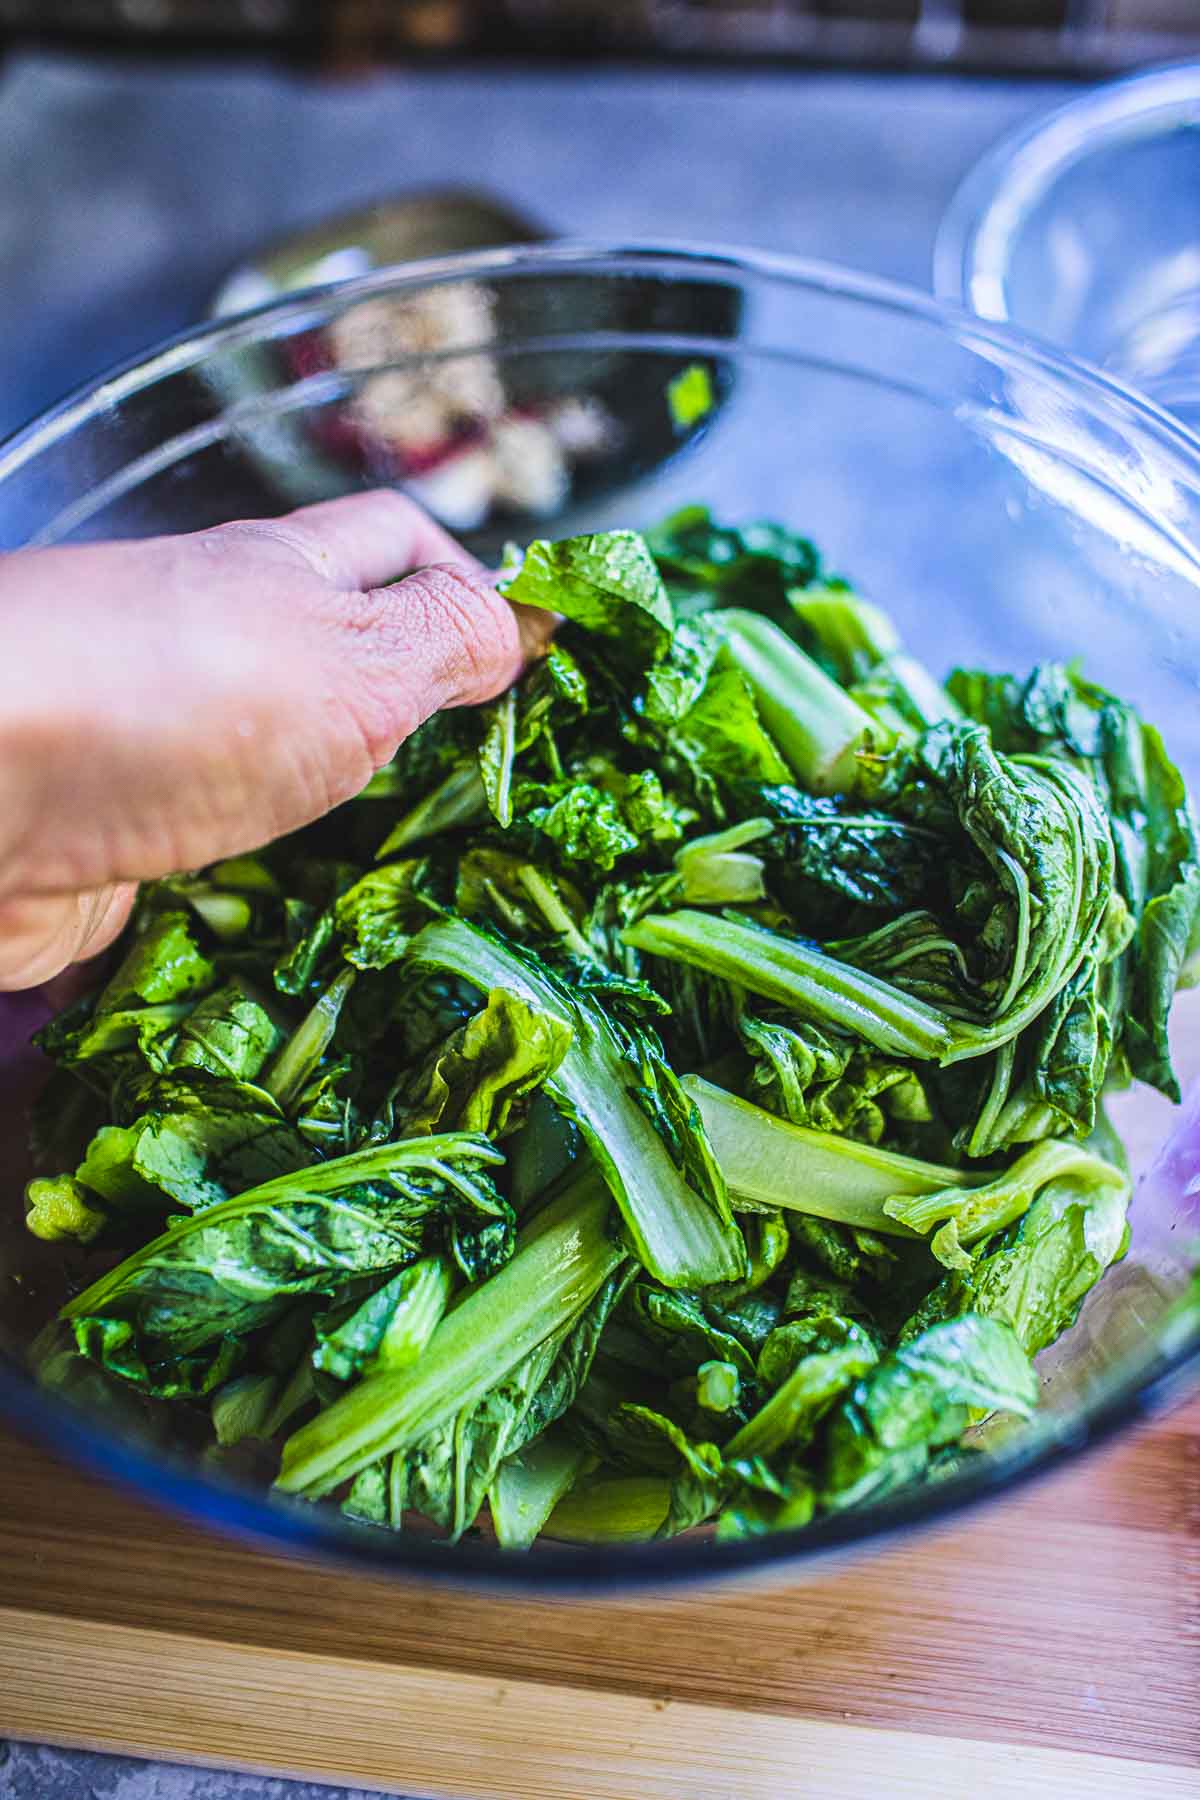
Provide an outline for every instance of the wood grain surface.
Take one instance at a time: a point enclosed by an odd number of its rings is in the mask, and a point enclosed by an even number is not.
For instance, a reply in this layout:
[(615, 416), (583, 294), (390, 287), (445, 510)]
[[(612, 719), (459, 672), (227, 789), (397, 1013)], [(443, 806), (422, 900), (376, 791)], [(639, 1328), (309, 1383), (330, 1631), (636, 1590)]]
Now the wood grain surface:
[(1144, 1800), (1200, 1793), (1200, 1405), (1194, 1404), (966, 1521), (833, 1566), (793, 1586), (725, 1587), (640, 1600), (493, 1600), (265, 1553), (199, 1532), (10, 1439), (0, 1439), (0, 1733), (484, 1800), (625, 1800), (636, 1795), (733, 1800), (873, 1800), (960, 1792), (1025, 1800), (1040, 1783), (1058, 1800), (1132, 1793)]

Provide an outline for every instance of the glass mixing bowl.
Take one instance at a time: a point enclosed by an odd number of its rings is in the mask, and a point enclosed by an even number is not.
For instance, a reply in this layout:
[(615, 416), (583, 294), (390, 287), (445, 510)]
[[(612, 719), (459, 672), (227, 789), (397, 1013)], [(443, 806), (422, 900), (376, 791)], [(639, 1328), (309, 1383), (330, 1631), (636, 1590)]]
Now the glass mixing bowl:
[(946, 212), (935, 250), (935, 291), (991, 320), (1004, 321), (1052, 341), (1148, 394), (1195, 429), (1200, 423), (1200, 62), (1158, 69), (1098, 88), (1007, 136), (971, 170)]
[[(1200, 445), (1163, 414), (1099, 376), (923, 296), (818, 265), (707, 248), (598, 248), (553, 244), (386, 271), (300, 295), (180, 339), (65, 403), (0, 450), (0, 544), (7, 547), (191, 529), (386, 479), (416, 479), (428, 500), (479, 526), (471, 543), (488, 556), (505, 537), (646, 522), (696, 499), (731, 519), (771, 515), (812, 533), (834, 565), (895, 613), (911, 646), (940, 670), (958, 661), (1025, 669), (1039, 658), (1083, 656), (1089, 673), (1139, 704), (1158, 722), (1193, 781), (1200, 780)], [(517, 1559), (476, 1540), (455, 1547), (345, 1524), (330, 1510), (274, 1503), (94, 1420), (36, 1389), (22, 1369), (22, 1343), (55, 1302), (62, 1272), (20, 1226), (25, 1110), (46, 1069), (25, 1044), (45, 1008), (36, 995), (4, 1000), (0, 1149), (6, 1227), (0, 1238), (0, 1399), (12, 1418), (99, 1469), (205, 1521), (389, 1566), (528, 1588), (664, 1580), (734, 1570), (808, 1567), (833, 1547), (864, 1544), (996, 1494), (1163, 1404), (1200, 1369), (1200, 1333), (1184, 1298), (1200, 1226), (1200, 1091), (1179, 1110), (1141, 1090), (1117, 1097), (1116, 1112), (1138, 1178), (1130, 1253), (1093, 1292), (1071, 1332), (1041, 1360), (1044, 1407), (960, 1473), (774, 1538), (721, 1546), (702, 1536), (636, 1547), (543, 1547)], [(667, 404), (668, 384), (695, 362), (708, 368), (713, 405), (699, 419)], [(1186, 1078), (1200, 1073), (1200, 989), (1176, 1005), (1176, 1054)]]

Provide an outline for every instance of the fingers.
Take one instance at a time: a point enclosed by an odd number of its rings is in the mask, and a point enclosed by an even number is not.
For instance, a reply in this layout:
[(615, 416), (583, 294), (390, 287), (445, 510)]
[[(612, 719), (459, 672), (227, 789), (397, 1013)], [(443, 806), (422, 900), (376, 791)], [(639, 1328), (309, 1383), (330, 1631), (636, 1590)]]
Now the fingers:
[(14, 899), (0, 905), (0, 991), (14, 991), (36, 986), (57, 976), (73, 962), (99, 954), (113, 942), (127, 921), (137, 886), (124, 883), (81, 894), (37, 896)]
[[(358, 642), (353, 674), (366, 682), (366, 697), (379, 719), (370, 736), (377, 761), (388, 759), (404, 736), (439, 708), (487, 701), (516, 678), (525, 662), (543, 653), (555, 625), (552, 616), (537, 609), (507, 605), (479, 563), (410, 498), (393, 490), (375, 490), (309, 506), (277, 520), (233, 528), (259, 533), (299, 553), (316, 573), (352, 596), (336, 623), (348, 624)], [(405, 569), (417, 571), (396, 580)]]
[(342, 670), (345, 689), (377, 766), (393, 755), (400, 741), (433, 713), (446, 707), (475, 704), (494, 697), (515, 679), (537, 639), (532, 626), (523, 631), (514, 610), (485, 578), (457, 565), (443, 563), (413, 573), (400, 582), (353, 598), (344, 622), (354, 655)]
[(302, 554), (316, 573), (347, 590), (368, 590), (387, 584), (406, 572), (428, 564), (448, 563), (478, 571), (481, 565), (427, 513), (406, 496), (394, 490), (381, 489), (318, 503), (298, 510), (280, 519), (253, 523), (249, 529), (285, 543)]

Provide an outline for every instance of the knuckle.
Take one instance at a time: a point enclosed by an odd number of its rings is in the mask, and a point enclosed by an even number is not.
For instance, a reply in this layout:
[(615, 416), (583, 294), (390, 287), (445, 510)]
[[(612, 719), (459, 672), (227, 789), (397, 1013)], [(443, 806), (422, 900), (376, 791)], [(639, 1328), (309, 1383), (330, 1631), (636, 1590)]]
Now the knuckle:
[(348, 621), (358, 641), (355, 659), (356, 712), (372, 758), (378, 763), (394, 753), (395, 746), (433, 712), (445, 706), (474, 703), (492, 697), (516, 674), (520, 656), (518, 628), (511, 607), (493, 587), (456, 565), (435, 565), (408, 576), (400, 583), (363, 594)]
[(437, 663), (451, 692), (446, 696), (461, 702), (487, 698), (510, 678), (518, 651), (517, 623), (507, 602), (491, 585), (454, 565), (435, 565), (409, 578), (413, 600), (420, 606)]
[(296, 516), (273, 519), (251, 519), (228, 521), (199, 534), (199, 544), (204, 552), (222, 563), (239, 561), (249, 555), (257, 557), (265, 556), (298, 565), (326, 581), (337, 583), (343, 581), (344, 573), (334, 547)]

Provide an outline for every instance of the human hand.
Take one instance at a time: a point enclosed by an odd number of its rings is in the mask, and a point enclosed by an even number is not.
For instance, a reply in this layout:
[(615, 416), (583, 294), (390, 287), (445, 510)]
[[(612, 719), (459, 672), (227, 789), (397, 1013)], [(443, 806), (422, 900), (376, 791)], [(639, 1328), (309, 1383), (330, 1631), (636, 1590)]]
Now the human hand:
[(305, 824), (359, 791), (417, 725), (440, 708), (481, 702), (502, 691), (547, 638), (549, 617), (508, 606), (471, 557), (408, 499), (381, 490), (309, 507), (277, 520), (237, 522), (191, 535), (14, 553), (0, 559), (0, 991), (34, 986), (109, 945), (127, 918), (138, 882), (236, 854)]

